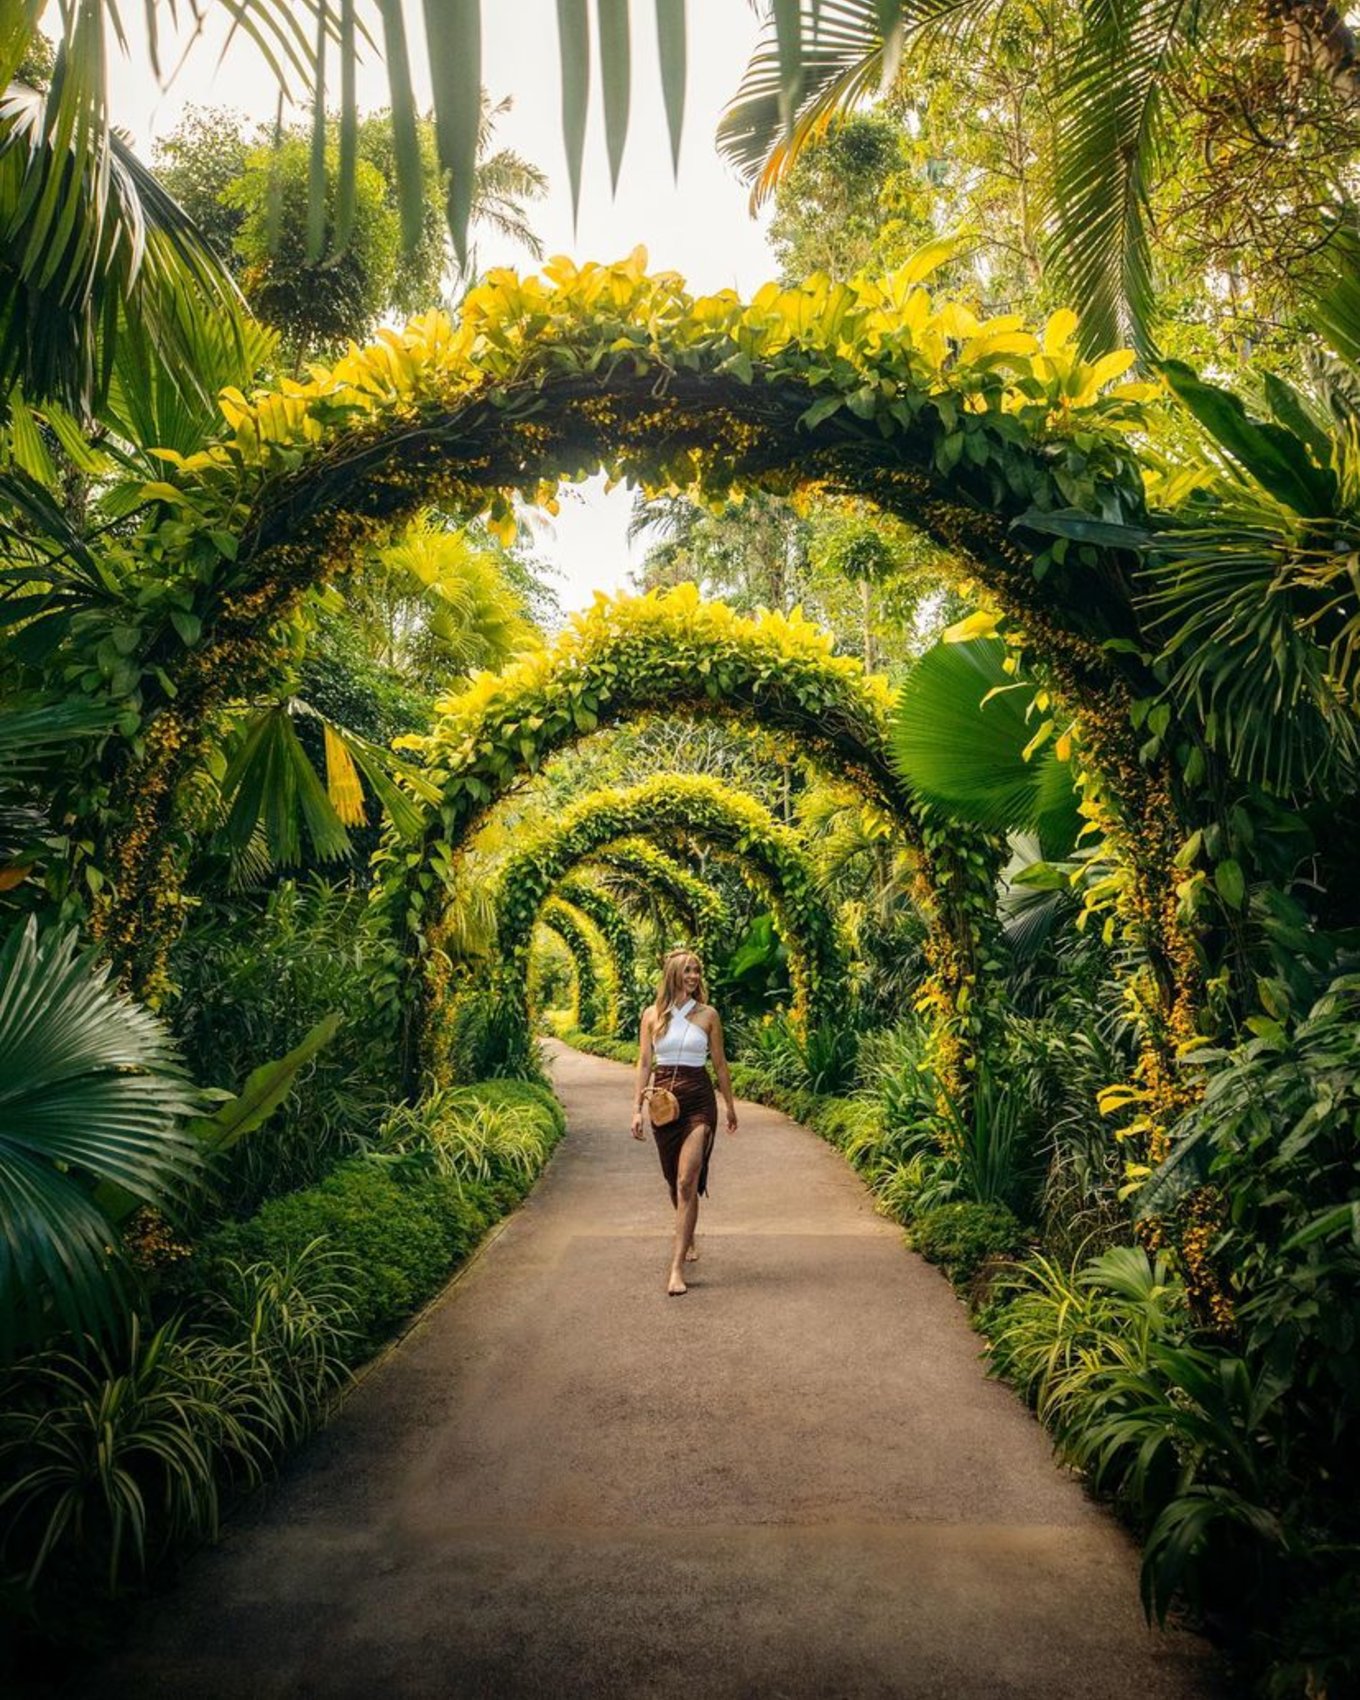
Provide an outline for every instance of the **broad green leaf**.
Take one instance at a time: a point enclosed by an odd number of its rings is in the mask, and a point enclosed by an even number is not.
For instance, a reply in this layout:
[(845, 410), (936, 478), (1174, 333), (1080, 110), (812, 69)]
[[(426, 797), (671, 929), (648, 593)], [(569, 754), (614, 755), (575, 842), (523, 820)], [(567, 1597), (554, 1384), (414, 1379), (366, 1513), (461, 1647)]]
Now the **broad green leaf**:
[(301, 1069), (322, 1049), (331, 1042), (341, 1023), (341, 1014), (333, 1012), (316, 1024), (296, 1047), (284, 1056), (260, 1065), (250, 1073), (240, 1093), (223, 1104), (212, 1116), (194, 1119), (188, 1125), (188, 1132), (211, 1154), (220, 1154), (260, 1127), (286, 1099)]
[(1159, 366), (1176, 395), (1229, 455), (1272, 496), (1305, 518), (1321, 518), (1332, 514), (1338, 491), (1334, 472), (1313, 464), (1304, 442), (1284, 427), (1251, 419), (1237, 395), (1205, 382), (1185, 363), (1167, 360)]

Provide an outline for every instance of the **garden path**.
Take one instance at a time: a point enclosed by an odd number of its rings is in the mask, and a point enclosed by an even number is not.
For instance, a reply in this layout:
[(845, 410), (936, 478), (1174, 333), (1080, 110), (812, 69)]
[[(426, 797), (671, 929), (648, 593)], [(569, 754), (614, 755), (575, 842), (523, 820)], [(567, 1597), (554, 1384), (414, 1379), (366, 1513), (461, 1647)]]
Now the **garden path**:
[(908, 1697), (959, 1700), (1202, 1700), (1213, 1691), (1207, 1652), (1189, 1637), (1149, 1633), (1137, 1605), (1137, 1553), (1120, 1528), (1052, 1461), (1045, 1436), (1007, 1389), (986, 1379), (958, 1301), (938, 1274), (906, 1250), (840, 1157), (775, 1111), (745, 1105), (737, 1138), (719, 1137), (691, 1293), (677, 1303), (664, 1297), (667, 1205), (653, 1150), (627, 1138), (627, 1071), (554, 1045), (553, 1071), (572, 1129), (527, 1205), (299, 1457), (262, 1510), (234, 1519), (219, 1547), (200, 1555), (96, 1685), (99, 1695), (229, 1700), (552, 1696), (556, 1700)]

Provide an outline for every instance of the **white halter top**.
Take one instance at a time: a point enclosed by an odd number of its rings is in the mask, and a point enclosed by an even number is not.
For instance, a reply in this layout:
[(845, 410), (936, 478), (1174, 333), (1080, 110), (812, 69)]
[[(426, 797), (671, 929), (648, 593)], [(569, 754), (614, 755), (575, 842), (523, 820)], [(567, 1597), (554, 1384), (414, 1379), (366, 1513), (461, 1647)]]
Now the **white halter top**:
[(656, 1064), (663, 1067), (688, 1066), (695, 1067), (704, 1065), (708, 1058), (708, 1036), (704, 1028), (688, 1019), (688, 1012), (694, 1008), (696, 999), (691, 998), (681, 1005), (673, 1005), (665, 1033), (656, 1041), (654, 1052)]

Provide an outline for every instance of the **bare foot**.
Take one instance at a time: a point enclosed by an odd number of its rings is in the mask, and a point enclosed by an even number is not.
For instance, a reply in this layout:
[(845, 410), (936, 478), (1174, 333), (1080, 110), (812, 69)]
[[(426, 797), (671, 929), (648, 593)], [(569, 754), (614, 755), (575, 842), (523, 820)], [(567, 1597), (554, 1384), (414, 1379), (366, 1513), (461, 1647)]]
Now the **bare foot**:
[(683, 1277), (678, 1270), (673, 1270), (670, 1276), (667, 1289), (668, 1296), (679, 1296), (685, 1294), (688, 1289)]
[(685, 1261), (689, 1262), (698, 1261), (700, 1254), (698, 1248), (692, 1241), (685, 1254)]

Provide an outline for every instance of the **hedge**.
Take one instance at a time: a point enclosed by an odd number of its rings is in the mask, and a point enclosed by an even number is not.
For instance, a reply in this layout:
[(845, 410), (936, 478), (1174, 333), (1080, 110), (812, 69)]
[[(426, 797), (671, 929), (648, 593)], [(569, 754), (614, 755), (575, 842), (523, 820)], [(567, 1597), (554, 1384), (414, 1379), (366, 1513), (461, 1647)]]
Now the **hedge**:
[[(432, 1173), (417, 1163), (371, 1156), (347, 1159), (316, 1185), (268, 1201), (249, 1219), (220, 1226), (199, 1241), (188, 1277), (189, 1286), (212, 1291), (227, 1262), (277, 1261), (319, 1239), (340, 1259), (354, 1311), (354, 1337), (346, 1358), (354, 1364), (368, 1357), (406, 1316), (435, 1293), (476, 1246), (492, 1223), (514, 1207), (532, 1182), (508, 1173), (483, 1186)], [(541, 1118), (547, 1151), (566, 1130), (562, 1108), (547, 1089), (527, 1081), (486, 1082), (463, 1089), (468, 1100), (496, 1108), (530, 1108)]]

